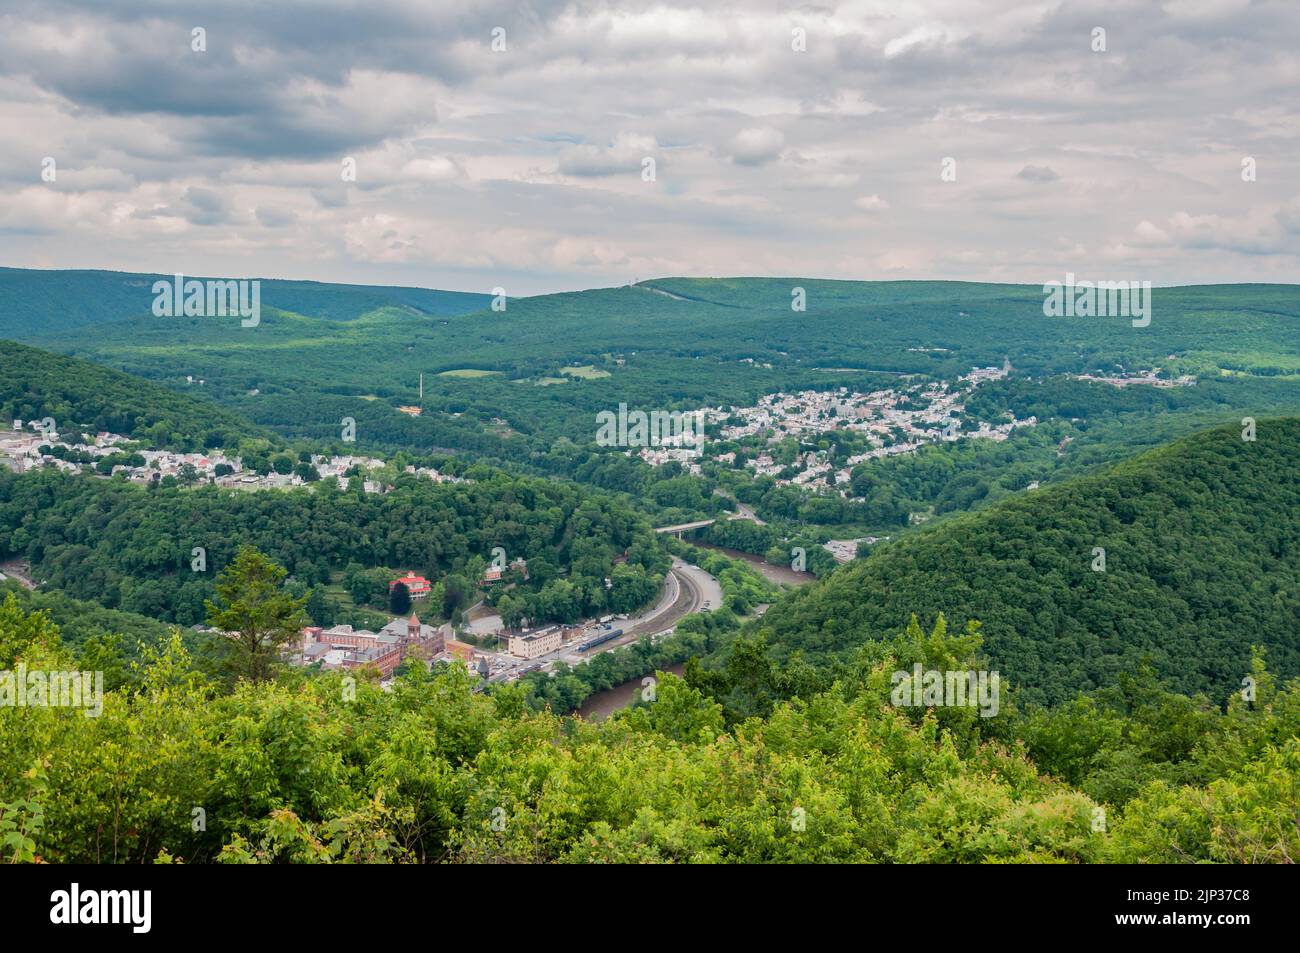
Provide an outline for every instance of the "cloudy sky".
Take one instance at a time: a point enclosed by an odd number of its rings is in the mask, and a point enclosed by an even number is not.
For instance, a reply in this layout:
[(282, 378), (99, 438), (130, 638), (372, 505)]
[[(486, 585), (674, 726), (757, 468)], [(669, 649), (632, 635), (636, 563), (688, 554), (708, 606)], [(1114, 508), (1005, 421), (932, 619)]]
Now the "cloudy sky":
[[(1293, 0), (1140, 0), (1110, 3), (943, 0), (825, 3), (531, 2), (419, 0), (161, 2), (7, 0), (0, 11), (0, 264), (403, 284), (521, 294), (602, 286), (666, 275), (769, 275), (866, 279), (947, 278), (1038, 283), (1064, 275), (1170, 284), (1215, 281), (1300, 281), (1300, 4)], [(955, 159), (955, 181), (943, 179), (944, 159)], [(1242, 181), (1246, 158), (1254, 159), (1255, 181)], [(355, 181), (343, 181), (346, 159), (355, 160)]]

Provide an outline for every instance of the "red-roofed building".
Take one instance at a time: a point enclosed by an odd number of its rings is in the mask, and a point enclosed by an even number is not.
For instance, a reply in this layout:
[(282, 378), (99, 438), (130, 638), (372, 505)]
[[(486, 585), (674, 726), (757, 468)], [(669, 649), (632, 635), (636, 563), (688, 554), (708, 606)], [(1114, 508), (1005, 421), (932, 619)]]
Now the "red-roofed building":
[[(504, 573), (502, 569), (494, 565), (489, 565), (486, 569), (483, 578), (485, 584), (495, 583), (500, 581), (504, 578)], [(510, 563), (509, 569), (514, 570), (519, 570), (526, 581), (529, 577), (527, 567), (527, 561), (521, 558), (518, 558)]]
[(399, 582), (406, 587), (412, 600), (427, 598), (431, 591), (431, 583), (423, 577), (415, 575), (413, 571), (409, 571), (404, 577), (390, 582), (390, 594)]

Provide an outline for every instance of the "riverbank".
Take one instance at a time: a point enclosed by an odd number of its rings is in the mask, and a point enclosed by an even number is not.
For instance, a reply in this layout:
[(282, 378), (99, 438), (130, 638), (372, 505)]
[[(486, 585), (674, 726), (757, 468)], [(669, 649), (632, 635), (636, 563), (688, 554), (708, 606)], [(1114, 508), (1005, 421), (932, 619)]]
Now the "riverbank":
[(747, 562), (769, 582), (779, 585), (789, 585), (802, 586), (813, 582), (817, 579), (812, 573), (795, 571), (786, 565), (774, 565), (765, 561), (762, 557), (738, 550), (700, 541), (692, 540), (691, 545), (720, 552), (728, 556)]
[[(580, 719), (597, 721), (606, 719), (615, 712), (631, 705), (642, 690), (643, 678), (637, 678), (601, 692), (595, 693), (587, 698), (575, 713)], [(664, 670), (680, 677), (684, 670), (684, 663), (678, 663)]]

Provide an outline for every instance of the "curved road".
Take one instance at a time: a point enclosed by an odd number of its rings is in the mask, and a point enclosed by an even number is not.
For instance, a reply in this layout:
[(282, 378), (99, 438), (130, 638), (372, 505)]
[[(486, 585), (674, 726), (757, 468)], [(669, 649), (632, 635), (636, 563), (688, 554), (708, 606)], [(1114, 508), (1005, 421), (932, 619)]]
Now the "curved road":
[[(687, 615), (700, 611), (711, 611), (722, 605), (722, 591), (717, 579), (698, 567), (675, 558), (666, 582), (676, 580), (677, 594), (665, 608), (663, 599), (647, 616), (630, 627), (625, 635), (599, 648), (602, 650), (615, 648), (634, 641), (646, 634), (653, 636), (671, 628)], [(578, 712), (579, 717), (597, 719), (606, 717), (616, 709), (624, 707), (632, 701), (641, 679), (634, 679), (621, 685), (592, 695), (586, 699)], [(669, 668), (680, 675), (681, 664)], [(589, 656), (599, 653), (591, 652), (582, 655)]]
[(716, 579), (703, 570), (674, 557), (672, 567), (665, 579), (664, 592), (657, 604), (642, 617), (627, 620), (623, 625), (625, 634), (587, 652), (577, 652), (575, 648), (563, 653), (559, 658), (571, 664), (577, 664), (596, 655), (633, 643), (646, 635), (654, 636), (672, 630), (681, 619), (694, 612), (711, 611), (721, 606), (723, 597), (721, 588)]
[(677, 591), (676, 595), (666, 607), (661, 604), (647, 616), (638, 620), (627, 629), (628, 635), (634, 638), (646, 634), (657, 634), (673, 627), (685, 616), (698, 611), (710, 611), (721, 606), (723, 597), (721, 588), (716, 579), (703, 570), (674, 557), (672, 569), (666, 580), (671, 580)]

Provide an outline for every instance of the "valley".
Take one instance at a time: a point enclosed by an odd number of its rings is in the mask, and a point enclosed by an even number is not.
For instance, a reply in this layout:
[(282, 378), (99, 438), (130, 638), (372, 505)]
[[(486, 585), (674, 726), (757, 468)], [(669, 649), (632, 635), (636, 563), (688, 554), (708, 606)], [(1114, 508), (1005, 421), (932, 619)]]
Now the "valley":
[[(1159, 799), (1144, 785), (1250, 785), (1294, 727), (1300, 540), (1294, 461), (1300, 458), (1300, 387), (1292, 377), (1300, 303), (1272, 287), (1157, 289), (1149, 327), (1045, 322), (1034, 297), (1012, 286), (806, 282), (808, 314), (781, 313), (783, 281), (661, 279), (644, 286), (514, 300), (500, 313), (471, 297), (405, 290), (272, 286), (256, 327), (112, 313), (76, 339), (29, 332), (0, 345), (0, 556), (8, 567), (0, 629), (26, 652), (67, 652), (104, 671), (110, 697), (148, 696), (158, 664), (181, 666), (227, 707), (256, 685), (298, 685), (324, 706), (337, 681), (382, 708), (420, 694), (419, 719), (458, 697), (456, 718), (494, 727), (464, 750), (483, 753), (497, 732), (600, 732), (601, 759), (617, 758), (624, 732), (638, 733), (633, 775), (708, 755), (689, 739), (760, 730), (778, 747), (780, 727), (811, 703), (872, 731), (943, 732), (971, 772), (999, 746), (1020, 745), (1045, 773), (1043, 787), (1010, 795), (1009, 764), (989, 784), (1014, 806), (1065, 797), (1082, 818), (1102, 805), (1122, 816), (1114, 835), (1082, 847), (1048, 834), (1012, 849), (1079, 861), (1159, 855), (1136, 834)], [(997, 713), (946, 706), (874, 715), (885, 671), (917, 665), (998, 674), (1002, 690)], [(243, 640), (220, 610), (242, 574), (267, 573), (293, 626), (275, 652)], [(598, 416), (617, 408), (655, 419), (699, 413), (705, 438), (698, 447), (641, 439), (633, 427), (598, 440)], [(860, 827), (850, 856), (877, 859), (915, 856), (917, 829)], [(1251, 751), (1246, 775), (1212, 756), (1225, 742)], [(940, 794), (915, 781), (895, 804), (912, 811)], [(575, 846), (513, 845), (523, 855), (578, 859)], [(1234, 701), (1244, 682), (1277, 700), (1266, 711)], [(404, 848), (426, 857), (438, 847), (409, 828)], [(1193, 849), (1206, 859), (1235, 856), (1212, 837)], [(501, 851), (462, 834), (461, 858)], [(218, 842), (198, 837), (183, 849), (212, 858)], [(72, 859), (86, 848), (65, 838), (50, 849)], [(252, 828), (222, 826), (227, 850)], [(713, 833), (694, 850), (726, 857)], [(155, 842), (137, 841), (120, 857), (144, 856)], [(1233, 314), (1232, 344), (1213, 332)], [(63, 634), (24, 642), (43, 625)], [(825, 784), (851, 783), (819, 766)]]

